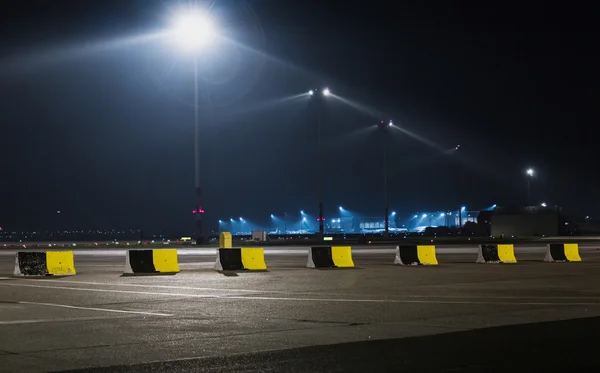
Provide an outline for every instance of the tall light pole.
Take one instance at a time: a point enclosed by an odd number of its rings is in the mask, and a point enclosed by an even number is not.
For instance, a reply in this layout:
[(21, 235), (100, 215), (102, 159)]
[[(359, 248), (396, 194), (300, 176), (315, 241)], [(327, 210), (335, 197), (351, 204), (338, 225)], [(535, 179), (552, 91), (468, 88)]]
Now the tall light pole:
[(195, 166), (194, 170), (195, 202), (195, 216), (196, 244), (203, 244), (205, 240), (203, 232), (203, 219), (204, 209), (202, 206), (202, 195), (200, 165), (200, 139), (199, 114), (198, 60), (197, 52), (211, 44), (215, 40), (216, 36), (212, 22), (200, 9), (191, 8), (187, 9), (176, 15), (173, 21), (172, 35), (175, 42), (186, 52), (194, 53), (194, 158)]
[(528, 168), (526, 172), (527, 186), (527, 202), (528, 206), (531, 206), (531, 180), (533, 177), (535, 173), (533, 169), (532, 168)]
[(389, 219), (388, 196), (388, 169), (387, 165), (388, 151), (388, 143), (387, 139), (388, 129), (393, 126), (393, 121), (391, 120), (388, 122), (381, 121), (378, 125), (379, 128), (383, 130), (383, 172), (383, 179), (384, 201), (384, 222), (385, 226), (384, 237), (388, 238), (389, 234)]
[(322, 90), (312, 90), (308, 92), (309, 96), (317, 102), (317, 183), (319, 206), (319, 213), (318, 217), (319, 225), (319, 236), (322, 237), (324, 233), (323, 199), (323, 173), (322, 138), (321, 131), (322, 123), (323, 100), (331, 94), (329, 88), (325, 88)]

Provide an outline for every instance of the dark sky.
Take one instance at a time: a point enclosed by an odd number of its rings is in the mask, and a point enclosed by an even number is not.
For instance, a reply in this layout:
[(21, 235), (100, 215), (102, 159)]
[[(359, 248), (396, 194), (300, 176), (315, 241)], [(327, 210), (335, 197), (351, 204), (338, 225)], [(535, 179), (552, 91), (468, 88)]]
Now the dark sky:
[[(600, 212), (597, 195), (600, 185), (597, 151), (600, 53), (597, 10), (563, 2), (559, 8), (542, 2), (384, 1), (213, 1), (211, 11), (224, 37), (200, 55), (200, 114), (202, 137), (202, 166), (207, 228), (216, 228), (216, 219), (243, 216), (250, 221), (265, 222), (269, 214), (297, 213), (301, 208), (316, 216), (316, 115), (307, 98), (284, 99), (324, 85), (355, 106), (338, 99), (328, 100), (323, 124), (326, 216), (331, 216), (340, 204), (366, 215), (381, 215), (383, 207), (382, 133), (368, 128), (376, 122), (391, 119), (407, 132), (393, 131), (389, 136), (390, 208), (406, 215), (419, 211), (449, 209), (465, 204), (475, 209), (497, 204), (510, 205), (526, 203), (526, 167), (537, 170), (532, 184), (533, 202), (558, 204), (578, 215)], [(4, 1), (0, 29), (0, 227), (22, 230), (47, 229), (130, 228), (177, 230), (192, 228), (193, 190), (193, 57), (180, 52), (167, 40), (146, 37), (168, 27), (169, 12), (187, 2), (139, 0), (57, 1)], [(461, 144), (460, 152), (443, 151)]]

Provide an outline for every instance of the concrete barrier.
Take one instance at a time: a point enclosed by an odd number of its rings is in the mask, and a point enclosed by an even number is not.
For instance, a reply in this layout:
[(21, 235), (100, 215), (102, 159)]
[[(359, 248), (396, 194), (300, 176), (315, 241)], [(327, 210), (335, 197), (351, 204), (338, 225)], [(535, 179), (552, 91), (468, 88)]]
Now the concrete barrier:
[(514, 244), (487, 244), (485, 245), (479, 245), (478, 255), (476, 263), (516, 263), (517, 261), (514, 252)]
[(56, 276), (75, 275), (74, 257), (72, 251), (49, 251), (47, 252), (17, 252), (15, 260), (14, 276)]
[(434, 245), (400, 245), (396, 247), (396, 254), (394, 264), (403, 265), (438, 265), (436, 254), (436, 249)]
[(233, 270), (267, 270), (267, 268), (264, 257), (264, 248), (219, 248), (217, 251), (217, 255), (214, 268), (216, 271)]
[(318, 246), (309, 248), (308, 253), (307, 268), (352, 268), (355, 266), (352, 258), (351, 246)]
[(548, 244), (546, 254), (544, 261), (549, 262), (582, 262), (579, 252), (578, 244), (574, 243), (566, 243), (564, 244)]
[(126, 250), (126, 261), (124, 273), (129, 274), (169, 274), (181, 272), (178, 263), (177, 249), (149, 249), (147, 250)]

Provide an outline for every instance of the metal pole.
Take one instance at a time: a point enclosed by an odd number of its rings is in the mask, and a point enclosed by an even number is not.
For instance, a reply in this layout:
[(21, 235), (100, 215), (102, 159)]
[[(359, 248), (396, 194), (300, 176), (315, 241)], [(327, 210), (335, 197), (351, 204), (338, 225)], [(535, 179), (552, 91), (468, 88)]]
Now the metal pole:
[(531, 206), (531, 188), (530, 183), (531, 179), (529, 176), (527, 179), (527, 202), (528, 206)]
[(200, 182), (200, 161), (199, 126), (198, 99), (198, 62), (196, 57), (194, 60), (194, 145), (195, 167), (195, 188), (197, 211), (195, 223), (196, 229), (196, 244), (204, 244), (202, 220), (202, 216), (204, 212), (202, 206), (202, 192)]
[(384, 237), (388, 238), (389, 234), (389, 221), (388, 200), (388, 196), (387, 173), (388, 173), (387, 166), (387, 143), (385, 133), (384, 134), (384, 157), (383, 161), (384, 173), (384, 206), (385, 228)]
[(323, 237), (324, 231), (323, 208), (323, 175), (322, 152), (322, 145), (321, 126), (322, 114), (321, 112), (323, 103), (319, 101), (317, 111), (318, 109), (317, 120), (317, 140), (318, 142), (317, 147), (318, 147), (317, 151), (318, 163), (317, 167), (318, 169), (318, 188), (319, 210), (319, 235)]
[(462, 206), (460, 206), (458, 211), (459, 217), (459, 228), (463, 227), (462, 226)]

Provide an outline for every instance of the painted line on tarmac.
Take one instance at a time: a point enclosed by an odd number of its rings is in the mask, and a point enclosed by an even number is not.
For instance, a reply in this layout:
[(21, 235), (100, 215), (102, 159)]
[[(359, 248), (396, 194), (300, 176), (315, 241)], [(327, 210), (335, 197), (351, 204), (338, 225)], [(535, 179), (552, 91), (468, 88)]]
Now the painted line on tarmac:
[(75, 288), (59, 286), (44, 286), (1, 282), (0, 286), (12, 286), (53, 289), (95, 292), (116, 293), (138, 295), (166, 296), (186, 298), (197, 298), (209, 300), (213, 299), (218, 300), (245, 300), (274, 301), (310, 302), (351, 303), (379, 303), (402, 304), (452, 304), (475, 305), (494, 305), (517, 306), (600, 306), (600, 302), (571, 302), (567, 303), (561, 302), (504, 302), (482, 301), (462, 301), (440, 300), (402, 300), (380, 299), (355, 299), (333, 298), (316, 298), (282, 297), (250, 296), (209, 295), (178, 293), (146, 292), (138, 291), (117, 290), (86, 288)]
[[(290, 294), (289, 291), (263, 290), (237, 289), (232, 289), (196, 287), (168, 285), (144, 284), (111, 283), (87, 281), (78, 281), (51, 279), (17, 279), (8, 277), (4, 278), (0, 277), (0, 279), (37, 282), (51, 282), (60, 283), (65, 285), (72, 284), (107, 286), (138, 287), (189, 290), (212, 291), (225, 291), (230, 292), (257, 293), (286, 294)], [(457, 299), (466, 298), (497, 299), (595, 299), (600, 301), (600, 296), (591, 296), (587, 295), (581, 296), (517, 296), (473, 295), (450, 295), (444, 294), (440, 295), (430, 294), (403, 294), (398, 297), (415, 298), (453, 298)], [(311, 291), (298, 291), (297, 293), (313, 295), (314, 294), (320, 294), (319, 292)], [(347, 293), (346, 296), (361, 296), (364, 294)]]
[(33, 302), (23, 301), (19, 301), (18, 304), (34, 305), (54, 307), (73, 309), (89, 310), (94, 311), (100, 311), (116, 313), (135, 314), (155, 316), (163, 316), (168, 317), (175, 316), (172, 314), (156, 313), (152, 312), (134, 311), (121, 310), (91, 307), (87, 307), (66, 305), (50, 303)]
[(141, 287), (170, 289), (189, 290), (212, 291), (242, 292), (249, 293), (268, 293), (289, 294), (289, 292), (281, 291), (254, 290), (246, 289), (234, 289), (194, 287), (183, 286), (167, 285), (145, 284), (110, 283), (86, 281), (81, 281), (42, 279), (38, 280), (30, 279), (18, 279), (17, 281), (48, 282), (57, 282), (65, 285), (72, 284), (107, 286)]
[(44, 319), (38, 319), (20, 320), (4, 321), (0, 321), (0, 325), (13, 325), (24, 324), (45, 323), (62, 322), (85, 321), (92, 321), (109, 320), (113, 320), (119, 318), (123, 319), (128, 317), (126, 316), (120, 316), (118, 317), (74, 317), (66, 318)]

